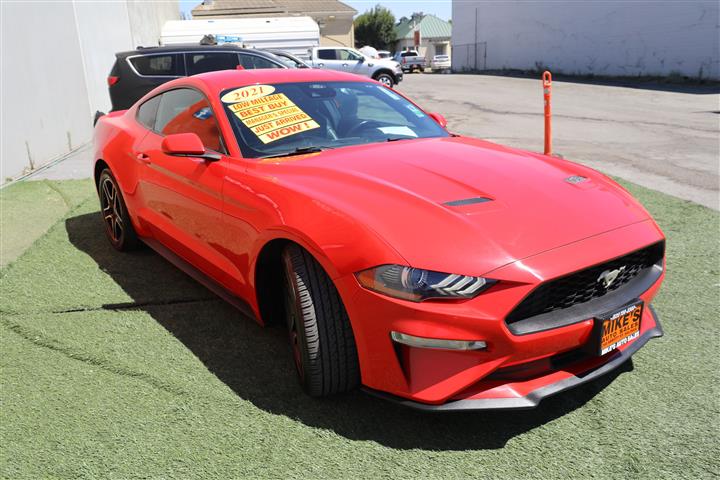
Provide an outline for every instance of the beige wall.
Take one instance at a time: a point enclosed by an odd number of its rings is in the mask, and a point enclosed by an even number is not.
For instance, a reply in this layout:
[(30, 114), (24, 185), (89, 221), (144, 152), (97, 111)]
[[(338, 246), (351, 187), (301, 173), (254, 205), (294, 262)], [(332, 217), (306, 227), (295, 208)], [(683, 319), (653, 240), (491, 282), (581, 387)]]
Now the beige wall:
[(353, 20), (351, 16), (349, 17), (344, 17), (331, 19), (314, 17), (315, 21), (320, 25), (320, 46), (339, 46), (354, 47), (354, 37)]

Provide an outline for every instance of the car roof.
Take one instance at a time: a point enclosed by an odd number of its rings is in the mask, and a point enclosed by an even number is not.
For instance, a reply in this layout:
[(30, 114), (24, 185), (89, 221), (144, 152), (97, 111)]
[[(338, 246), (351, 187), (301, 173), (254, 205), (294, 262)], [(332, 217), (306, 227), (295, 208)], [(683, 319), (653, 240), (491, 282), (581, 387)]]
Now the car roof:
[(243, 48), (233, 44), (211, 45), (203, 45), (195, 43), (188, 43), (186, 44), (178, 44), (162, 46), (140, 47), (134, 50), (120, 52), (116, 53), (116, 57), (124, 57), (134, 55), (153, 54), (158, 53), (196, 51), (229, 51), (227, 50), (251, 53), (256, 53), (268, 57), (273, 57), (265, 51), (254, 49)]
[(183, 84), (187, 85), (197, 81), (202, 83), (211, 90), (218, 92), (231, 88), (243, 87), (249, 85), (266, 83), (271, 84), (321, 81), (335, 81), (370, 82), (368, 78), (349, 73), (320, 69), (249, 69), (245, 70), (226, 70), (209, 72), (182, 78), (169, 82), (165, 85), (179, 86)]

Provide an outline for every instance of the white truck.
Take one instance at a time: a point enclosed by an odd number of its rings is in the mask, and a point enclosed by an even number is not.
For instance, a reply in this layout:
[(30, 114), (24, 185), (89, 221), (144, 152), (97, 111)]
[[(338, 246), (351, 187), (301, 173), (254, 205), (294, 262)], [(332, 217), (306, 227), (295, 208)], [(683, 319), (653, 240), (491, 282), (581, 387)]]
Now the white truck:
[(320, 38), (319, 26), (311, 17), (303, 16), (299, 17), (275, 17), (265, 18), (257, 17), (234, 19), (208, 19), (167, 21), (162, 28), (161, 37), (161, 45), (192, 44), (198, 44), (205, 35), (213, 35), (221, 43), (233, 43), (245, 48), (270, 49), (281, 50), (302, 58), (308, 55), (308, 49), (319, 46)]
[(328, 69), (358, 74), (372, 78), (391, 88), (403, 79), (403, 72), (399, 63), (390, 59), (379, 59), (367, 57), (355, 49), (344, 47), (316, 47), (308, 50), (311, 65), (316, 68)]

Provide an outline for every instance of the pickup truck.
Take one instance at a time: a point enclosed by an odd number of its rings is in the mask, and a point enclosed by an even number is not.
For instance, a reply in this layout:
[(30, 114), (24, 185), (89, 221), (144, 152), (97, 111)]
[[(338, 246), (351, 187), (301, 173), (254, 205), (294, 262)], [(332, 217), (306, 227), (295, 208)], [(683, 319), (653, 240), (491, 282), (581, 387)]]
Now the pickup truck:
[(407, 50), (395, 53), (394, 60), (397, 61), (401, 66), (403, 72), (411, 72), (417, 69), (422, 72), (424, 71), (427, 65), (426, 57), (420, 55), (416, 50)]
[(376, 59), (367, 57), (355, 49), (342, 47), (315, 47), (309, 50), (310, 65), (316, 68), (328, 69), (347, 72), (370, 77), (391, 88), (402, 80), (403, 72), (399, 64), (391, 59)]

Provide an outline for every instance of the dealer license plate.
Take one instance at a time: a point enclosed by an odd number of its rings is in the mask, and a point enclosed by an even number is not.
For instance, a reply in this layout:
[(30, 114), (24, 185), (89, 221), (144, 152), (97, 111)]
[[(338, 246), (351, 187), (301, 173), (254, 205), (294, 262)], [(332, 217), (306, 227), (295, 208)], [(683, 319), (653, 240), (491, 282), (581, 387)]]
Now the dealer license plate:
[(640, 333), (640, 324), (644, 305), (642, 301), (638, 301), (595, 320), (599, 323), (600, 338), (599, 345), (599, 354), (604, 355), (632, 341), (638, 337)]

